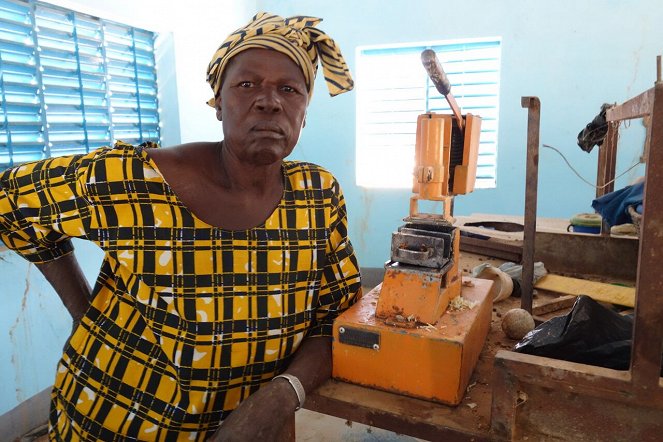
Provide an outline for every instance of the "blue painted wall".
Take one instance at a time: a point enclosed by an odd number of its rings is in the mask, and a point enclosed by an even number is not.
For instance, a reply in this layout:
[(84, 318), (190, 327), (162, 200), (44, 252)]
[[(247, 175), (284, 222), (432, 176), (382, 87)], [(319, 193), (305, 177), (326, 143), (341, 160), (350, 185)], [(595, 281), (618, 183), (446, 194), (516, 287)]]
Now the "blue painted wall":
[[(520, 105), (521, 96), (535, 95), (542, 100), (541, 141), (560, 148), (584, 177), (595, 179), (597, 152), (584, 153), (574, 144), (578, 131), (596, 115), (602, 103), (622, 101), (651, 87), (655, 79), (655, 56), (663, 52), (663, 11), (658, 0), (560, 0), (556, 2), (468, 0), (461, 2), (427, 0), (411, 1), (337, 0), (333, 2), (316, 0), (199, 1), (177, 8), (164, 8), (157, 17), (152, 13), (159, 0), (105, 2), (101, 0), (77, 2), (61, 0), (54, 2), (80, 10), (94, 6), (100, 16), (121, 20), (129, 15), (131, 24), (171, 32), (174, 40), (166, 42), (177, 63), (175, 71), (160, 72), (160, 80), (176, 81), (176, 88), (163, 97), (164, 121), (163, 138), (171, 143), (216, 139), (222, 128), (204, 103), (210, 92), (203, 79), (208, 58), (226, 33), (244, 24), (256, 10), (265, 10), (286, 16), (306, 14), (325, 18), (320, 27), (338, 40), (352, 71), (355, 65), (355, 47), (362, 45), (412, 42), (493, 36), (502, 36), (502, 63), (497, 187), (456, 198), (456, 214), (484, 213), (521, 214), (524, 206), (525, 174), (526, 112)], [(52, 383), (54, 367), (71, 326), (68, 314), (35, 268), (7, 251), (0, 251), (0, 291), (3, 303), (0, 326), (0, 415)], [(353, 92), (331, 99), (322, 81), (318, 82), (300, 144), (291, 157), (320, 163), (335, 173), (343, 185), (350, 215), (352, 237), (362, 267), (380, 267), (388, 257), (390, 234), (408, 213), (409, 191), (359, 189), (355, 184), (355, 97)], [(539, 215), (565, 218), (588, 210), (595, 190), (578, 180), (554, 152), (542, 150), (540, 160)], [(617, 171), (624, 170), (640, 157), (644, 131), (639, 120), (625, 130), (620, 143)], [(95, 278), (101, 254), (93, 245), (77, 244), (77, 253), (90, 280)], [(617, 182), (618, 189), (643, 172), (640, 167)], [(223, 9), (225, 13), (209, 13), (213, 8)], [(113, 4), (118, 13), (108, 15)]]
[[(71, 331), (72, 323), (71, 317), (57, 296), (36, 267), (14, 253), (7, 251), (0, 251), (0, 293), (3, 307), (0, 313), (0, 374), (3, 380), (0, 384), (0, 415), (52, 384), (55, 374), (56, 365), (61, 355), (63, 346)], [(78, 240), (74, 240), (75, 252), (79, 262), (92, 287), (102, 261), (102, 252), (96, 245)]]
[[(556, 2), (467, 0), (462, 2), (431, 0), (406, 1), (349, 0), (325, 1), (297, 0), (265, 0), (256, 2), (260, 9), (286, 16), (309, 15), (325, 18), (320, 26), (339, 43), (350, 66), (354, 71), (356, 46), (498, 36), (502, 37), (502, 50), (498, 152), (497, 188), (480, 190), (455, 199), (455, 214), (468, 215), (473, 213), (522, 214), (524, 209), (527, 111), (521, 107), (521, 96), (538, 96), (542, 104), (540, 140), (561, 149), (581, 175), (593, 182), (596, 176), (597, 149), (588, 154), (576, 146), (576, 134), (597, 114), (603, 102), (620, 102), (653, 86), (656, 74), (656, 55), (663, 54), (663, 11), (658, 0), (561, 0)], [(355, 97), (353, 93), (330, 99), (322, 80), (318, 82), (304, 133), (293, 156), (322, 164), (336, 174), (343, 186), (350, 216), (352, 238), (362, 267), (381, 267), (389, 254), (390, 232), (401, 224), (409, 209), (409, 191), (364, 189), (355, 186)], [(538, 216), (568, 218), (579, 212), (591, 212), (591, 202), (596, 190), (577, 179), (556, 152), (543, 148), (540, 155)], [(645, 131), (637, 119), (623, 132), (618, 154), (617, 172), (623, 171), (639, 160)], [(617, 182), (616, 188), (621, 188), (644, 171), (637, 168)]]

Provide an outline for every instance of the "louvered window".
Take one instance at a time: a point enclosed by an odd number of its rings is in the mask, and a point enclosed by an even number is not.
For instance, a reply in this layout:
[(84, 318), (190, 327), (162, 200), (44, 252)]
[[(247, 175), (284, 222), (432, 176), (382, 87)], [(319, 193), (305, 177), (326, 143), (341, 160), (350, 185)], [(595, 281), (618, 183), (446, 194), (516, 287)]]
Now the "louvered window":
[(409, 188), (412, 184), (412, 177), (417, 115), (427, 112), (452, 113), (445, 98), (435, 89), (421, 63), (420, 55), (423, 50), (430, 48), (435, 51), (452, 85), (451, 91), (463, 112), (482, 116), (482, 122), (476, 188), (496, 187), (497, 144), (500, 60), (500, 38), (456, 41), (414, 45), (358, 47), (357, 52), (357, 184), (364, 187), (381, 188)]
[(0, 98), (2, 105), (0, 112), (0, 170), (27, 161), (75, 153), (83, 153), (119, 140), (134, 144), (146, 141), (160, 141), (160, 132), (154, 50), (155, 33), (35, 1), (0, 0)]

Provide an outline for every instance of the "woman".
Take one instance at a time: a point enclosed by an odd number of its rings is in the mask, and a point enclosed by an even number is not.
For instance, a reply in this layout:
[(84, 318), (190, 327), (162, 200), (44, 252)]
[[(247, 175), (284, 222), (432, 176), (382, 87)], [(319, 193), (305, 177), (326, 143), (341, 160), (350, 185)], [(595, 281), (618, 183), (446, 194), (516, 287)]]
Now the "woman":
[[(272, 439), (284, 429), (309, 392), (331, 375), (331, 322), (360, 295), (359, 271), (347, 233), (345, 206), (340, 187), (332, 175), (315, 164), (284, 161), (295, 146), (304, 123), (319, 57), (332, 95), (352, 89), (352, 80), (334, 41), (313, 26), (321, 20), (302, 16), (288, 19), (262, 13), (227, 39), (211, 61), (207, 77), (216, 97), (211, 102), (223, 127), (223, 142), (187, 144), (164, 149), (151, 149), (123, 144), (82, 155), (45, 160), (5, 172), (0, 179), (0, 237), (9, 246), (36, 263), (64, 301), (76, 324), (58, 367), (51, 403), (50, 436), (52, 440), (236, 440)], [(71, 251), (70, 236), (95, 241), (106, 253), (94, 290), (89, 289)]]

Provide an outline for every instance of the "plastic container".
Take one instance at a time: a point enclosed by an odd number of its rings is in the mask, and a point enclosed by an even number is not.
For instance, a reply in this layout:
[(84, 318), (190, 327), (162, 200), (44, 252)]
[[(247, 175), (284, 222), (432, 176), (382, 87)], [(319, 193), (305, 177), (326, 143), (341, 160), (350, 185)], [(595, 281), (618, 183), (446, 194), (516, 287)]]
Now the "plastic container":
[(508, 298), (512, 294), (513, 288), (513, 280), (507, 273), (495, 267), (487, 266), (480, 271), (476, 278), (492, 280), (494, 283), (492, 290), (493, 298), (493, 302), (498, 302)]
[(582, 213), (576, 215), (570, 219), (570, 223), (566, 231), (577, 233), (596, 234), (601, 234), (602, 219), (599, 214)]

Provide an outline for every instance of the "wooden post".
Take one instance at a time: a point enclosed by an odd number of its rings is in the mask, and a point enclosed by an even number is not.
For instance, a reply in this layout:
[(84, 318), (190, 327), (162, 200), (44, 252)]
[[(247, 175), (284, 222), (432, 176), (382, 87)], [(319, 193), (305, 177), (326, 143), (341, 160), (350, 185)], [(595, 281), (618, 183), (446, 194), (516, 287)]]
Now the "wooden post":
[(521, 97), (521, 106), (528, 109), (527, 150), (525, 204), (523, 248), (521, 295), (521, 308), (531, 313), (532, 309), (534, 266), (534, 258), (536, 226), (538, 176), (539, 144), (540, 100), (536, 97)]

